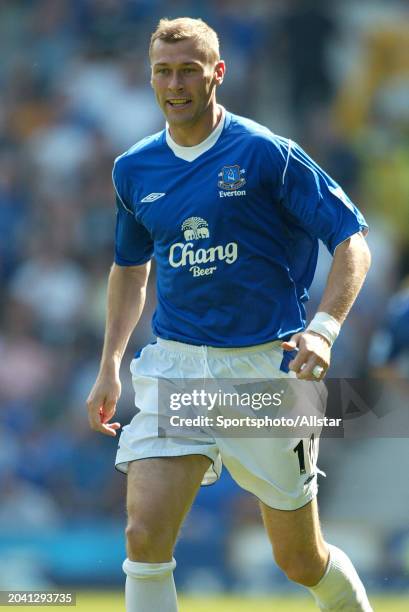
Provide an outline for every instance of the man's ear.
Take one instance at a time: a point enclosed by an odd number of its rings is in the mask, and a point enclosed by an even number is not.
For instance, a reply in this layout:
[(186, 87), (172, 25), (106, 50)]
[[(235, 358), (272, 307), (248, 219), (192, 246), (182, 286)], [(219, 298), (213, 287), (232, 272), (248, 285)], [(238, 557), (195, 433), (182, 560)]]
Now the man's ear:
[(224, 61), (223, 60), (219, 60), (216, 64), (214, 69), (215, 81), (217, 85), (221, 85), (223, 81), (226, 70), (226, 66)]

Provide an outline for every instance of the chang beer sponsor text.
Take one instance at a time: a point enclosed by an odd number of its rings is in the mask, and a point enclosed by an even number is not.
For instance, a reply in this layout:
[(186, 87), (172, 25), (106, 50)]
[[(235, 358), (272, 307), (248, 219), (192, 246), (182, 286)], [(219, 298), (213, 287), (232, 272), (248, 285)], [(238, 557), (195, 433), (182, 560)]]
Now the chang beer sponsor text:
[(208, 248), (195, 248), (195, 244), (193, 241), (210, 237), (207, 221), (199, 217), (190, 217), (184, 221), (181, 227), (186, 242), (177, 242), (172, 245), (169, 252), (169, 262), (172, 268), (176, 268), (189, 266), (189, 271), (192, 273), (193, 277), (206, 276), (213, 274), (217, 269), (217, 265), (203, 267), (198, 264), (210, 264), (223, 261), (227, 264), (232, 264), (237, 260), (238, 254), (238, 246), (236, 242), (230, 242), (224, 245), (212, 246)]

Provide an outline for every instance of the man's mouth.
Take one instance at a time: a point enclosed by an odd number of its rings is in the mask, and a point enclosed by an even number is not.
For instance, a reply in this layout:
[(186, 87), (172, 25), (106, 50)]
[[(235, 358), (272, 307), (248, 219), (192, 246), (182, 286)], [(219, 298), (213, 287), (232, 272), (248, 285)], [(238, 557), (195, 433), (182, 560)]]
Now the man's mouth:
[(187, 98), (173, 98), (167, 100), (167, 104), (171, 106), (173, 108), (179, 108), (181, 109), (186, 107), (191, 103), (191, 99)]

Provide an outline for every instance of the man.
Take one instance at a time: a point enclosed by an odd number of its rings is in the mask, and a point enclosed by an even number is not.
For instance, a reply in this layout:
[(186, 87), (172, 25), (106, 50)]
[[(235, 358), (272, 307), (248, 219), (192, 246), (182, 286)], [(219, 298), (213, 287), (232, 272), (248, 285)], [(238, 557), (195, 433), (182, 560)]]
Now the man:
[[(128, 341), (143, 309), (150, 260), (154, 251), (157, 264), (158, 305), (152, 323), (159, 342), (145, 348), (131, 366), (139, 412), (123, 431), (115, 465), (128, 475), (127, 511), (126, 605), (128, 612), (175, 612), (177, 605), (173, 576), (173, 548), (182, 522), (200, 486), (215, 480), (220, 470), (220, 457), (238, 483), (259, 498), (265, 526), (278, 564), (291, 579), (309, 588), (321, 609), (371, 610), (364, 588), (347, 555), (324, 541), (320, 530), (316, 500), (316, 455), (304, 454), (303, 439), (177, 439), (158, 437), (157, 379), (164, 378), (295, 378), (319, 382), (329, 366), (331, 347), (369, 269), (370, 256), (362, 232), (366, 232), (366, 222), (341, 189), (298, 146), (251, 121), (230, 114), (216, 103), (216, 90), (223, 82), (226, 66), (220, 58), (217, 34), (199, 19), (161, 20), (150, 41), (151, 84), (168, 123), (166, 130), (143, 140), (115, 161), (113, 177), (118, 203), (115, 262), (109, 277), (106, 333), (99, 375), (88, 399), (89, 421), (94, 430), (114, 437), (121, 424), (112, 421), (120, 393), (119, 366)], [(319, 311), (306, 331), (304, 304), (315, 269), (319, 237), (335, 256)], [(289, 374), (284, 351), (293, 351)]]

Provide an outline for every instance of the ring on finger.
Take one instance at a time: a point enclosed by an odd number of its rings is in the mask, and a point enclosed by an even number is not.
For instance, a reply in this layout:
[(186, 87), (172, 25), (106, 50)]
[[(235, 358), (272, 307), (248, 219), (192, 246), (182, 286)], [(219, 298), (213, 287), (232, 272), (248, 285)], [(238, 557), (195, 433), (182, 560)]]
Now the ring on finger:
[(313, 369), (312, 371), (312, 375), (316, 378), (320, 378), (324, 371), (324, 367), (320, 365), (316, 365)]

